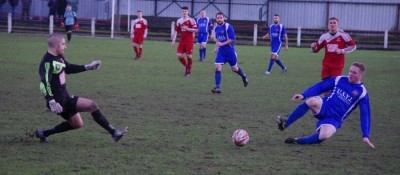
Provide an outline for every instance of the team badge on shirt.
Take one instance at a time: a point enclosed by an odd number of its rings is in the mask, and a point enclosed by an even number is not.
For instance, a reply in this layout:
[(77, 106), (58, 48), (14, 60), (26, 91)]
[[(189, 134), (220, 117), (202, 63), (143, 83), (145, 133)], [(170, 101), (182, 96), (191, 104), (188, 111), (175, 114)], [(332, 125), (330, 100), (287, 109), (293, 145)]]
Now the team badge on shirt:
[(358, 91), (354, 90), (352, 93), (353, 96), (356, 96), (360, 93)]

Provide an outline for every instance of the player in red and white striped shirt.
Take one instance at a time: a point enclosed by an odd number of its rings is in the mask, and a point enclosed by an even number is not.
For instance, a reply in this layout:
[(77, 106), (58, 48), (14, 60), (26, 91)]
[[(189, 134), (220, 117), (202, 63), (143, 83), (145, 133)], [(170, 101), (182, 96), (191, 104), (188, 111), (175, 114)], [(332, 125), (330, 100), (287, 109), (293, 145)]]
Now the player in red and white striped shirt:
[(356, 44), (348, 34), (343, 31), (338, 29), (339, 25), (338, 19), (335, 17), (331, 17), (328, 21), (328, 26), (329, 32), (322, 34), (318, 42), (311, 43), (311, 48), (314, 53), (316, 53), (325, 46), (325, 54), (322, 63), (321, 78), (322, 80), (337, 76), (341, 76), (345, 61), (345, 54), (349, 53), (356, 50)]
[[(192, 57), (194, 42), (194, 35), (196, 31), (197, 33), (197, 25), (195, 20), (189, 16), (189, 10), (187, 6), (183, 6), (181, 10), (182, 10), (182, 17), (178, 19), (176, 23), (174, 35), (171, 44), (174, 47), (177, 36), (178, 31), (181, 33), (180, 38), (179, 45), (177, 49), (177, 56), (181, 63), (185, 66), (186, 70), (185, 72), (185, 76), (189, 76), (191, 75), (191, 71), (193, 59)], [(183, 57), (184, 52), (186, 54), (187, 60)]]
[(135, 59), (141, 59), (142, 55), (143, 43), (147, 36), (148, 27), (147, 22), (147, 20), (142, 17), (142, 11), (138, 9), (137, 14), (138, 18), (131, 24), (131, 32), (132, 44), (135, 54), (136, 54)]

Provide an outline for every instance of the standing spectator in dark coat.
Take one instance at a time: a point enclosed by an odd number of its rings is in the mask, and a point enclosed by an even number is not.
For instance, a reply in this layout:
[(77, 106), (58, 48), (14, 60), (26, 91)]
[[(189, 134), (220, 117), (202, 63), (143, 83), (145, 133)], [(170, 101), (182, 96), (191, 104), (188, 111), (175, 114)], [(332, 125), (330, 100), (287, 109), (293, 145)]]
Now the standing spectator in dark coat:
[(3, 13), (2, 7), (3, 5), (6, 1), (7, 0), (0, 0), (0, 14)]
[(9, 3), (12, 9), (12, 16), (15, 16), (16, 12), (16, 10), (15, 10), (18, 5), (19, 1), (20, 0), (8, 0)]
[(49, 0), (47, 5), (49, 8), (49, 16), (53, 15), (55, 18), (57, 10), (58, 6), (57, 4), (57, 0)]
[(22, 16), (24, 20), (29, 20), (30, 16), (30, 9), (32, 2), (32, 0), (22, 0)]
[(68, 4), (67, 0), (58, 0), (58, 4), (57, 15), (58, 18), (63, 18), (66, 10), (67, 2)]

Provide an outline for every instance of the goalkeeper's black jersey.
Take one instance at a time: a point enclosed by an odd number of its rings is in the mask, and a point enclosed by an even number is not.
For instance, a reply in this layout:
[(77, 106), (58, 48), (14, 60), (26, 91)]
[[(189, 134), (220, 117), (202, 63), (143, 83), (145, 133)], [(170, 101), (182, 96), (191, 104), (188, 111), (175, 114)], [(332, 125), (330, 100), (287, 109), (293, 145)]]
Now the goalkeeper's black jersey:
[(39, 67), (40, 81), (40, 89), (44, 95), (47, 101), (54, 99), (54, 95), (59, 95), (67, 92), (66, 87), (66, 78), (65, 74), (77, 73), (82, 72), (86, 70), (84, 65), (79, 65), (71, 64), (65, 59), (63, 55), (55, 56), (47, 52), (42, 59)]

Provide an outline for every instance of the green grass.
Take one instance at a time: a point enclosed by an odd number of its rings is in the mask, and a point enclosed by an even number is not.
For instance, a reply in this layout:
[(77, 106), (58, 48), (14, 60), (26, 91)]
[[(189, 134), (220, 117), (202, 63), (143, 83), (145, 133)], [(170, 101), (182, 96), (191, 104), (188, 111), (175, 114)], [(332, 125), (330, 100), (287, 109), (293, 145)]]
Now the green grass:
[[(68, 45), (65, 55), (72, 63), (85, 64), (94, 59), (101, 59), (103, 64), (100, 70), (67, 76), (68, 91), (72, 94), (92, 99), (98, 103), (106, 117), (117, 127), (128, 126), (131, 132), (118, 143), (114, 143), (109, 135), (95, 123), (89, 113), (82, 113), (85, 123), (83, 128), (49, 137), (51, 143), (45, 144), (25, 134), (38, 129), (46, 129), (62, 122), (62, 118), (48, 111), (39, 88), (38, 64), (47, 50), (46, 35), (0, 34), (0, 129), (0, 174), (185, 174), (400, 174), (398, 163), (400, 159), (399, 140), (400, 124), (399, 111), (400, 51), (370, 51), (358, 50), (347, 55), (345, 71), (353, 61), (364, 62), (367, 68), (366, 86), (370, 95), (372, 107), (372, 119), (371, 140), (376, 146), (375, 151), (362, 143), (358, 109), (353, 113), (333, 138), (319, 145), (288, 145), (283, 142), (286, 137), (306, 135), (313, 133), (316, 120), (307, 115), (283, 132), (278, 131), (274, 118), (278, 115), (287, 115), (298, 105), (289, 101), (292, 95), (301, 91), (319, 81), (322, 53), (312, 54), (308, 48), (292, 48), (288, 51), (282, 51), (281, 59), (289, 70), (284, 76), (280, 74), (279, 67), (275, 64), (271, 75), (262, 75), (268, 63), (269, 47), (237, 46), (239, 64), (248, 75), (251, 83), (244, 89), (240, 77), (230, 71), (228, 66), (224, 67), (222, 85), (223, 94), (215, 95), (210, 92), (214, 85), (213, 44), (209, 44), (207, 62), (201, 63), (197, 61), (198, 54), (195, 46), (194, 63), (192, 77), (183, 78), (184, 69), (175, 56), (176, 47), (172, 49), (169, 42), (145, 41), (143, 60), (134, 62), (129, 39), (118, 39), (79, 37), (74, 37), (72, 43)], [(232, 132), (241, 127), (250, 133), (250, 143), (242, 148), (234, 146), (230, 139)]]

